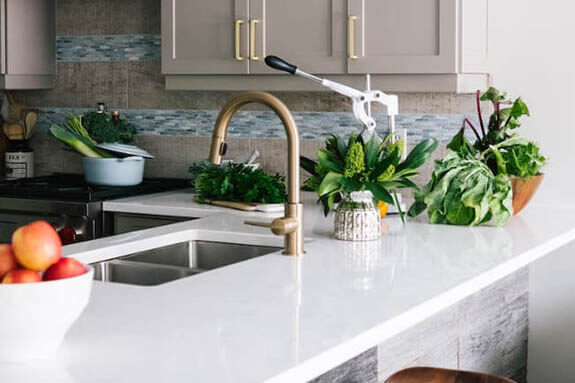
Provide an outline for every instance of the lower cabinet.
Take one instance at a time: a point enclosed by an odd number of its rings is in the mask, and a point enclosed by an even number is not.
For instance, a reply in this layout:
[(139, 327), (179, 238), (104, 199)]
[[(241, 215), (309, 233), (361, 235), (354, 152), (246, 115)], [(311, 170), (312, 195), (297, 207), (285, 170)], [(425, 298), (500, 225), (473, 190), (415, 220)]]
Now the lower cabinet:
[(127, 233), (171, 224), (196, 219), (193, 218), (147, 215), (123, 213), (106, 213), (111, 214), (112, 224), (114, 226), (108, 228), (107, 232), (114, 235)]

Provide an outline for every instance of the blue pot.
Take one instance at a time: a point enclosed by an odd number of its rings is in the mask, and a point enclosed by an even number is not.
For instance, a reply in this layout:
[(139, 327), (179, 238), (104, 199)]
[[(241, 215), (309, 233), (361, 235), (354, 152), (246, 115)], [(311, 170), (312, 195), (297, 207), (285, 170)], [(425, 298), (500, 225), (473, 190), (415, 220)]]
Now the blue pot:
[(145, 159), (141, 157), (133, 157), (123, 158), (95, 158), (83, 157), (84, 178), (87, 183), (91, 184), (107, 186), (132, 186), (140, 184), (143, 180)]

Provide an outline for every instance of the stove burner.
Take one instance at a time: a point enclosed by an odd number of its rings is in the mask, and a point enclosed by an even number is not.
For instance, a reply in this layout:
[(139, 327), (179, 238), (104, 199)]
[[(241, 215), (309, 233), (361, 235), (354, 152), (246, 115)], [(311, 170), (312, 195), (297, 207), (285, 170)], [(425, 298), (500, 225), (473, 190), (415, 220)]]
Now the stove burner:
[(158, 178), (145, 178), (142, 184), (136, 186), (122, 187), (97, 186), (85, 183), (83, 176), (75, 174), (53, 174), (55, 175), (34, 178), (0, 182), (0, 197), (12, 197), (34, 199), (62, 200), (76, 202), (93, 202), (138, 195), (190, 187), (189, 180), (180, 179)]

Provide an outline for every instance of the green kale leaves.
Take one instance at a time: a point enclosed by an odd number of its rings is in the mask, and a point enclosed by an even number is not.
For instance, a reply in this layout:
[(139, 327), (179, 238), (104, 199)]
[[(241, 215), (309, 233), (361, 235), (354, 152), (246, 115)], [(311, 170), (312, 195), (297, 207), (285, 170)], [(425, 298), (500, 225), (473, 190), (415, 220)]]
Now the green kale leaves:
[(115, 121), (107, 113), (89, 112), (82, 117), (82, 123), (92, 138), (99, 143), (128, 143), (132, 141), (136, 131), (135, 127), (129, 122), (121, 118)]

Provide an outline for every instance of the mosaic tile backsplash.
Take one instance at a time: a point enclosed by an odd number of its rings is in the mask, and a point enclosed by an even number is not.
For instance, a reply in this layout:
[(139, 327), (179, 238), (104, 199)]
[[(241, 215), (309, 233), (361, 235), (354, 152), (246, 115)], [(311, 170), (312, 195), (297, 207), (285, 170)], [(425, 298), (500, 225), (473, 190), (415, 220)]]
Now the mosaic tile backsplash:
[(64, 62), (93, 62), (161, 60), (161, 36), (157, 35), (95, 35), (93, 36), (61, 36), (57, 37), (56, 45), (57, 49), (57, 61)]
[[(194, 110), (158, 110), (129, 109), (121, 111), (121, 115), (136, 126), (139, 134), (150, 135), (183, 135), (199, 137), (208, 137), (212, 135), (213, 127), (217, 117), (218, 111)], [(474, 124), (478, 123), (474, 117), (457, 114), (433, 115), (404, 114), (396, 117), (396, 127), (407, 131), (408, 141), (412, 143), (427, 138), (433, 137), (442, 142), (448, 142), (453, 135), (460, 129), (463, 118), (468, 117)], [(295, 112), (294, 117), (299, 129), (301, 139), (306, 140), (324, 139), (332, 134), (347, 136), (361, 131), (361, 124), (356, 121), (351, 113), (330, 112), (326, 113), (306, 112)], [(273, 112), (263, 111), (240, 111), (234, 116), (228, 132), (229, 137), (244, 138), (285, 138), (285, 132), (281, 121)], [(40, 108), (41, 114), (39, 125), (39, 129), (47, 129), (51, 124), (63, 122), (70, 113), (82, 114), (92, 109), (60, 108)], [(387, 116), (377, 114), (376, 119), (379, 133), (384, 134), (388, 131)]]

